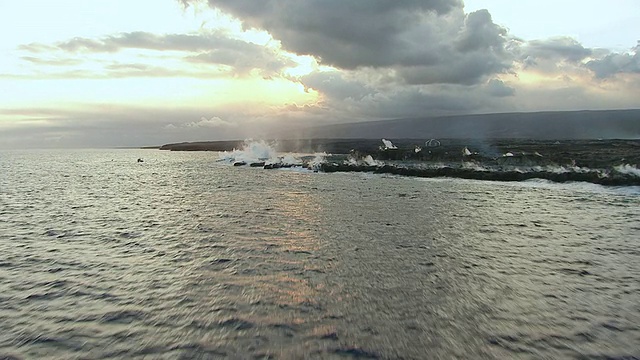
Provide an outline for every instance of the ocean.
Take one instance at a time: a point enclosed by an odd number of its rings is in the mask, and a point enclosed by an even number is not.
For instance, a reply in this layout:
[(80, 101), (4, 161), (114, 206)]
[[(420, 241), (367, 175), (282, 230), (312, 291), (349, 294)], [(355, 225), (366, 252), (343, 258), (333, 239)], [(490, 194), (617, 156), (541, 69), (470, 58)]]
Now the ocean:
[(125, 150), (25, 150), (0, 152), (0, 359), (237, 359), (361, 358), (380, 359), (516, 359), (640, 359), (640, 186), (604, 186), (583, 182), (556, 183), (538, 179), (505, 182), (442, 178), (422, 178), (364, 172), (316, 172), (295, 167), (269, 170), (219, 161), (230, 154), (129, 149)]

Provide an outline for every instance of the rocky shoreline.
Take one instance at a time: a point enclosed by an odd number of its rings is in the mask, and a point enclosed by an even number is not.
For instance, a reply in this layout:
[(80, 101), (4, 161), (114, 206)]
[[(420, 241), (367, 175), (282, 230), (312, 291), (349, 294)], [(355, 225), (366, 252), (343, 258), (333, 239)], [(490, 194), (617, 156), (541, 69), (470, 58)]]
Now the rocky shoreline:
[[(284, 140), (270, 142), (270, 146), (279, 153), (323, 153), (321, 162), (314, 156), (298, 156), (299, 162), (292, 163), (277, 159), (256, 158), (252, 160), (232, 161), (235, 166), (246, 166), (273, 169), (292, 167), (300, 167), (328, 173), (339, 172), (366, 172), (428, 178), (443, 177), (499, 181), (522, 181), (536, 178), (557, 182), (573, 182), (578, 181), (610, 186), (640, 186), (640, 140), (516, 140), (428, 139), (374, 140), (352, 139), (353, 140)], [(190, 143), (166, 145), (160, 149), (176, 151), (228, 151), (242, 148), (244, 142), (226, 142)]]
[[(304, 140), (276, 140), (266, 141), (277, 151), (283, 153), (315, 153), (322, 152), (330, 154), (354, 154), (357, 158), (371, 155), (374, 159), (383, 161), (390, 160), (434, 162), (456, 162), (472, 160), (499, 165), (545, 165), (552, 164), (585, 167), (598, 167), (629, 164), (634, 165), (640, 164), (640, 140), (535, 140), (523, 139), (499, 140), (457, 139), (393, 139), (394, 148), (383, 147), (380, 139), (306, 139)], [(172, 151), (230, 151), (243, 148), (245, 140), (164, 144), (158, 149)], [(510, 153), (514, 156), (502, 156)]]

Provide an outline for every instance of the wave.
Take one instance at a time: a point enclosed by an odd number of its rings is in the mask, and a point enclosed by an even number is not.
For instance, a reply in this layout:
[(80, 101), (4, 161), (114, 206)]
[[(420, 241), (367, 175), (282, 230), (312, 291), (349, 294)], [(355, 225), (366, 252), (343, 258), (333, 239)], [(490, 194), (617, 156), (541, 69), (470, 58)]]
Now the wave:
[(516, 167), (495, 169), (483, 169), (479, 170), (460, 166), (446, 165), (439, 167), (414, 167), (391, 164), (386, 164), (381, 166), (371, 165), (357, 165), (333, 163), (324, 163), (320, 169), (324, 172), (368, 172), (418, 177), (444, 177), (495, 181), (523, 181), (533, 179), (543, 179), (559, 183), (570, 182), (587, 182), (609, 186), (640, 186), (640, 177), (632, 174), (611, 171), (606, 169), (586, 169), (582, 168), (578, 171), (548, 171), (543, 169), (521, 168)]
[(625, 165), (620, 165), (613, 168), (619, 173), (632, 175), (640, 178), (640, 169), (639, 169), (635, 166), (627, 164), (623, 164)]
[[(371, 154), (360, 154), (354, 151), (350, 154), (333, 155), (324, 153), (308, 154), (296, 154), (288, 153), (280, 156), (275, 149), (275, 144), (268, 144), (263, 141), (246, 141), (244, 149), (220, 153), (220, 159), (238, 166), (246, 165), (268, 169), (298, 168), (328, 173), (341, 172), (365, 172), (427, 178), (436, 178), (441, 177), (496, 181), (525, 181), (533, 179), (542, 179), (557, 183), (576, 182), (585, 182), (608, 186), (640, 186), (640, 170), (635, 165), (627, 164), (595, 168), (570, 164), (556, 164), (535, 153), (530, 156), (524, 156), (507, 153), (497, 158), (487, 158), (468, 156), (469, 151), (463, 151), (465, 158), (460, 162), (436, 161), (405, 161), (374, 159)], [(388, 147), (390, 142), (386, 141), (384, 145)]]
[(219, 161), (238, 162), (248, 162), (246, 163), (265, 161), (277, 158), (277, 153), (272, 145), (264, 141), (258, 141), (246, 140), (242, 149), (234, 149), (231, 151), (224, 151), (219, 153)]
[(219, 153), (219, 161), (230, 163), (236, 166), (248, 165), (254, 167), (261, 167), (269, 169), (298, 167), (318, 170), (319, 166), (326, 162), (326, 158), (331, 155), (326, 153), (304, 154), (299, 154), (287, 153), (280, 156), (276, 150), (277, 143), (268, 143), (264, 141), (258, 141), (246, 140), (242, 149), (235, 149), (231, 151), (224, 151)]

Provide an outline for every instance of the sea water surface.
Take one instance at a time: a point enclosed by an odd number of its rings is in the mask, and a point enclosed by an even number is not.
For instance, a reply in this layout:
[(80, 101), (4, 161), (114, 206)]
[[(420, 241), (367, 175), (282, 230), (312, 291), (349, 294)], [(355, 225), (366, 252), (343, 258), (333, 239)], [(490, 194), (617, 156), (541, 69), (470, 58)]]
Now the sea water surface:
[(426, 359), (530, 358), (623, 359), (640, 358), (640, 188), (617, 188), (578, 183), (557, 185), (537, 180), (509, 183), (446, 179), (417, 179), (383, 175), (238, 168), (217, 161), (216, 153), (143, 150), (0, 151), (0, 359), (210, 358), (273, 359), (320, 358)]

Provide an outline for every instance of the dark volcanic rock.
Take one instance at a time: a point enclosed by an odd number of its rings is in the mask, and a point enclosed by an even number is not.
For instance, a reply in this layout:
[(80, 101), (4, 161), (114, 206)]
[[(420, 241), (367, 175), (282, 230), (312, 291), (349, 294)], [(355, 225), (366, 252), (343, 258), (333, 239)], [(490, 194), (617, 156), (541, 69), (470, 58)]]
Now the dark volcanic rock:
[(640, 177), (619, 173), (604, 173), (598, 170), (580, 172), (574, 171), (563, 172), (537, 171), (521, 171), (508, 169), (504, 170), (499, 169), (488, 171), (454, 167), (425, 168), (397, 166), (391, 165), (373, 166), (327, 163), (320, 166), (321, 171), (329, 173), (336, 172), (368, 172), (427, 178), (444, 177), (480, 180), (495, 181), (522, 181), (532, 179), (543, 179), (555, 182), (587, 182), (610, 186), (640, 186)]
[[(640, 164), (640, 140), (559, 140), (501, 139), (439, 139), (439, 146), (426, 146), (430, 139), (391, 139), (398, 149), (381, 149), (381, 139), (310, 139), (306, 140), (280, 140), (274, 145), (277, 151), (284, 152), (304, 153), (325, 152), (332, 154), (351, 154), (357, 158), (370, 155), (377, 160), (443, 162), (480, 161), (497, 161), (505, 165), (555, 164), (597, 168), (609, 166), (613, 164)], [(242, 147), (243, 141), (203, 142), (190, 145), (186, 143), (164, 145), (161, 149), (177, 151), (228, 151)], [(473, 155), (465, 156), (462, 150), (466, 147)], [(503, 157), (508, 152), (513, 153), (513, 157)], [(421, 147), (421, 151), (415, 152), (416, 147)]]
[[(378, 139), (314, 139), (306, 141), (294, 140), (277, 142), (277, 151), (305, 153), (323, 151), (330, 153), (329, 162), (312, 169), (327, 172), (370, 172), (422, 177), (447, 177), (501, 181), (520, 181), (536, 178), (559, 182), (581, 181), (605, 185), (640, 185), (640, 177), (633, 174), (640, 164), (640, 140), (559, 140), (496, 139), (492, 140), (464, 139), (441, 139), (434, 141), (427, 139), (392, 139), (396, 148), (384, 148)], [(292, 166), (281, 163), (266, 163), (261, 160), (249, 165), (269, 169), (274, 169)], [(215, 149), (228, 145), (213, 142), (210, 148)], [(311, 169), (310, 162), (312, 157), (307, 157), (303, 166)], [(248, 165), (243, 161), (237, 161), (234, 166)], [(367, 162), (363, 160), (371, 156)]]

